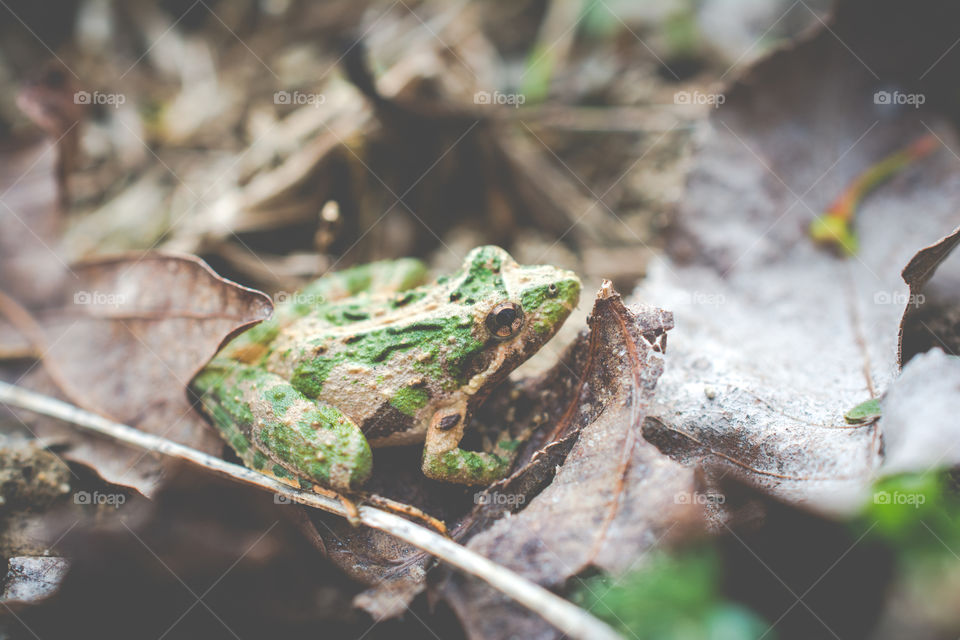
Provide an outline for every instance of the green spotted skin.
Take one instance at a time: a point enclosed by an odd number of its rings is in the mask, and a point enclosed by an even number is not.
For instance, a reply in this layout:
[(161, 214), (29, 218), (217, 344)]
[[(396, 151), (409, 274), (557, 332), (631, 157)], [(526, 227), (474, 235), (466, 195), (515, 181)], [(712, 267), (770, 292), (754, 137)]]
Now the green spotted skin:
[(285, 380), (261, 369), (227, 361), (214, 361), (195, 379), (194, 385), (201, 393), (203, 406), (223, 436), (248, 467), (261, 471), (269, 471), (283, 478), (306, 478), (328, 487), (344, 490), (361, 485), (371, 473), (372, 456), (368, 442), (359, 429), (350, 419), (333, 406), (314, 403), (306, 399)]
[[(576, 305), (581, 284), (573, 273), (547, 265), (521, 266), (498, 247), (480, 247), (470, 252), (459, 271), (423, 285), (424, 265), (414, 260), (382, 262), (349, 269), (317, 280), (279, 305), (273, 318), (253, 328), (227, 345), (193, 382), (202, 407), (228, 443), (248, 466), (316, 483), (339, 490), (361, 487), (371, 470), (371, 448), (425, 442), (424, 472), (432, 478), (483, 485), (507, 473), (516, 447), (488, 452), (467, 452), (455, 447), (474, 407), (485, 398), (490, 389), (549, 340)], [(511, 325), (507, 336), (492, 333), (491, 318), (505, 303), (522, 310), (522, 320)], [(432, 425), (446, 416), (447, 420), (427, 437)]]

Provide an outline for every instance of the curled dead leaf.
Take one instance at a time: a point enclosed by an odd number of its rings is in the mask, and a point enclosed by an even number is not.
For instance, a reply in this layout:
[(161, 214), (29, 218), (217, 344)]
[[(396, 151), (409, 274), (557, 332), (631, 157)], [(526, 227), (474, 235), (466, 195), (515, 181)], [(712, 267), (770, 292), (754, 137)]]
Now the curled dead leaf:
[[(556, 589), (591, 566), (615, 572), (628, 570), (638, 555), (670, 534), (686, 528), (678, 524), (695, 521), (697, 510), (690, 502), (676, 499), (677, 495), (688, 495), (693, 487), (693, 472), (668, 458), (642, 438), (641, 427), (664, 365), (665, 332), (673, 326), (672, 315), (654, 307), (627, 307), (609, 283), (605, 283), (594, 305), (588, 327), (556, 367), (526, 388), (525, 397), (542, 399), (529, 416), (548, 414), (548, 444), (534, 452), (517, 472), (478, 495), (478, 505), (457, 529), (472, 549), (542, 585)], [(526, 613), (487, 586), (464, 576), (452, 576), (442, 585), (441, 594), (455, 609), (470, 637), (531, 637), (549, 628), (543, 620)]]
[(902, 367), (914, 356), (935, 346), (946, 349), (956, 355), (958, 338), (960, 334), (960, 309), (956, 302), (960, 286), (960, 264), (955, 256), (944, 273), (931, 285), (932, 279), (960, 242), (960, 226), (935, 243), (919, 251), (903, 270), (902, 275), (909, 288), (909, 294), (905, 301), (905, 308), (900, 324), (898, 336), (898, 364)]
[[(21, 314), (12, 313), (9, 305), (0, 306), (0, 312), (37, 342), (45, 369), (71, 402), (113, 419), (214, 454), (223, 450), (221, 440), (192, 408), (186, 393), (187, 383), (225, 341), (243, 329), (268, 317), (273, 307), (266, 295), (223, 279), (196, 257), (152, 253), (91, 261), (72, 267), (73, 284), (25, 325)], [(153, 458), (106, 441), (83, 436), (66, 427), (45, 421), (37, 426), (37, 434), (71, 442), (65, 457), (93, 466), (105, 480), (151, 494), (157, 483), (161, 464)]]

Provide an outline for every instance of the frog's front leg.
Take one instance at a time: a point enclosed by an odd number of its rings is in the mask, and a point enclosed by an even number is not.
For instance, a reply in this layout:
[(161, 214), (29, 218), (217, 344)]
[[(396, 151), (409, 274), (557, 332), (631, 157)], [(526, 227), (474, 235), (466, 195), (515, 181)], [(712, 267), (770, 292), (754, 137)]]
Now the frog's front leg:
[(465, 429), (464, 408), (448, 408), (435, 413), (427, 430), (423, 455), (422, 471), (426, 476), (436, 480), (471, 485), (488, 485), (505, 476), (508, 472), (517, 453), (516, 443), (502, 438), (493, 452), (478, 452), (463, 450), (458, 446), (463, 437)]
[(279, 476), (284, 471), (296, 478), (302, 478), (339, 491), (359, 488), (369, 475), (372, 465), (372, 454), (367, 440), (357, 425), (335, 407), (313, 401), (295, 389), (280, 376), (230, 360), (218, 359), (210, 363), (193, 382), (193, 387), (214, 423), (244, 462), (253, 469), (271, 470)]

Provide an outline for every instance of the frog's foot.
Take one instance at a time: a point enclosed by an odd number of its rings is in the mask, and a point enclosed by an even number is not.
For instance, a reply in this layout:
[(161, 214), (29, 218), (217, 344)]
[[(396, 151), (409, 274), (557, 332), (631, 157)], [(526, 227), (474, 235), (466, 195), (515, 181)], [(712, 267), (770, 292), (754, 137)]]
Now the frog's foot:
[(363, 502), (371, 505), (383, 510), (399, 515), (433, 529), (437, 532), (446, 537), (450, 537), (446, 524), (442, 521), (411, 505), (393, 500), (377, 494), (369, 494), (364, 496)]
[(488, 485), (505, 476), (509, 471), (516, 453), (517, 446), (500, 446), (510, 441), (501, 441), (493, 453), (461, 450), (458, 445), (463, 436), (464, 428), (462, 410), (437, 411), (428, 429), (424, 447), (422, 469), (424, 474), (432, 479), (455, 483), (471, 485)]
[(447, 482), (471, 485), (488, 485), (505, 476), (509, 469), (512, 460), (491, 453), (467, 451), (458, 448), (440, 453), (433, 453), (425, 449), (423, 459), (423, 473), (429, 478)]
[(208, 365), (192, 384), (208, 414), (231, 446), (248, 466), (256, 470), (269, 471), (281, 478), (303, 478), (338, 491), (356, 489), (366, 480), (371, 471), (372, 455), (366, 439), (357, 425), (334, 407), (314, 402), (295, 389), (284, 378), (255, 367), (230, 362), (226, 366)]

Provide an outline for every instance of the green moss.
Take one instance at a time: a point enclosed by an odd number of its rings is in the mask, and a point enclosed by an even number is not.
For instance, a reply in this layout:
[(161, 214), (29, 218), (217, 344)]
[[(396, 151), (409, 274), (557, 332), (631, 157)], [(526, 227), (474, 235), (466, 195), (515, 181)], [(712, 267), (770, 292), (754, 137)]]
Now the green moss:
[(266, 457), (263, 453), (259, 451), (255, 451), (252, 458), (252, 464), (254, 468), (258, 470), (262, 470), (266, 465), (268, 461)]
[(390, 404), (406, 415), (412, 416), (429, 402), (429, 394), (425, 389), (418, 387), (403, 387), (398, 390), (390, 400)]

